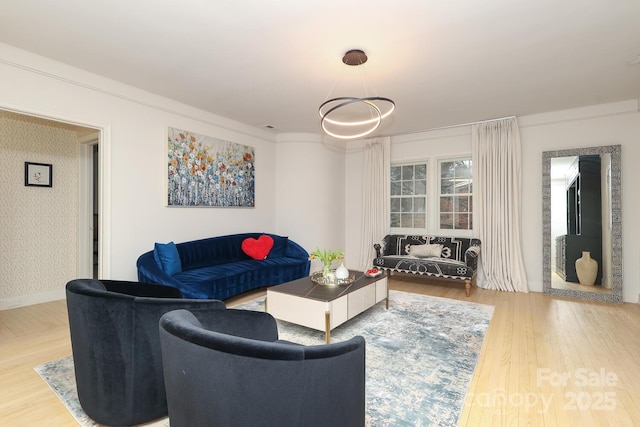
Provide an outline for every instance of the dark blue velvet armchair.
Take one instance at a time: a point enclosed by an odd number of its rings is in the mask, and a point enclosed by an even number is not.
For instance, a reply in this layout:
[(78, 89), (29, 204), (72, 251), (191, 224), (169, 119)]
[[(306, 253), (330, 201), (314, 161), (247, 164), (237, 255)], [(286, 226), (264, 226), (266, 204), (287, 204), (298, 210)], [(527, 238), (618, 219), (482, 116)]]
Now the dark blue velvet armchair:
[(177, 289), (165, 286), (133, 282), (85, 279), (71, 280), (66, 286), (66, 293), (71, 340), (78, 397), (82, 407), (89, 417), (104, 425), (117, 426), (138, 424), (168, 415), (162, 366), (158, 324), (161, 316), (168, 311), (183, 308), (205, 308), (209, 310), (223, 311), (226, 307), (221, 301), (184, 299)]
[(286, 237), (269, 234), (274, 240), (274, 244), (266, 259), (256, 260), (245, 254), (241, 248), (242, 242), (247, 238), (256, 239), (267, 233), (243, 233), (234, 235), (220, 236), (175, 244), (181, 267), (178, 272), (168, 273), (157, 263), (153, 250), (142, 254), (137, 261), (138, 277), (139, 282), (156, 283), (176, 287), (188, 298), (203, 298), (223, 300), (250, 290), (294, 280), (309, 275), (310, 261), (308, 260), (309, 254), (299, 245)]
[(171, 427), (234, 426), (358, 427), (365, 425), (365, 341), (360, 335), (343, 342), (311, 346), (304, 346), (278, 340), (277, 323), (269, 313), (231, 309), (223, 311), (179, 310), (165, 314), (160, 321), (160, 333), (166, 389)]

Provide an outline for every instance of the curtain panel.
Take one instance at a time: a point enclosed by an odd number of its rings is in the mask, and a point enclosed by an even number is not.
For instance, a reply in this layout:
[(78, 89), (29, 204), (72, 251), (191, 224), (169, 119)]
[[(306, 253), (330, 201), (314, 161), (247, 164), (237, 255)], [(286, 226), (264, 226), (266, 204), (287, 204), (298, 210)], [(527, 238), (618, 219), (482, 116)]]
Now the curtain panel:
[(478, 281), (480, 286), (489, 289), (508, 291), (528, 292), (528, 288), (522, 252), (521, 221), (521, 199), (522, 195), (521, 184), (521, 147), (519, 129), (516, 118), (509, 118), (476, 124), (472, 125), (472, 156), (474, 171), (474, 227), (482, 244)]
[(372, 261), (375, 255), (373, 244), (378, 242), (386, 235), (389, 229), (390, 205), (390, 137), (381, 137), (364, 141), (362, 204), (361, 255), (358, 267), (361, 271), (365, 271), (372, 266)]

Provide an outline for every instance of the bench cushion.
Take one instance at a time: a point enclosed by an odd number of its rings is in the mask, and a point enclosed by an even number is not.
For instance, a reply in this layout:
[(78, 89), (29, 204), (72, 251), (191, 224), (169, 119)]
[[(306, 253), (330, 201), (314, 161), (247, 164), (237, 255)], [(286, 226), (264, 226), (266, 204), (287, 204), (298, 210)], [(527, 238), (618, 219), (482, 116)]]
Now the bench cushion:
[(436, 257), (420, 258), (408, 256), (383, 256), (374, 259), (374, 266), (401, 272), (441, 277), (446, 278), (464, 279), (473, 277), (474, 271), (463, 262), (449, 259)]

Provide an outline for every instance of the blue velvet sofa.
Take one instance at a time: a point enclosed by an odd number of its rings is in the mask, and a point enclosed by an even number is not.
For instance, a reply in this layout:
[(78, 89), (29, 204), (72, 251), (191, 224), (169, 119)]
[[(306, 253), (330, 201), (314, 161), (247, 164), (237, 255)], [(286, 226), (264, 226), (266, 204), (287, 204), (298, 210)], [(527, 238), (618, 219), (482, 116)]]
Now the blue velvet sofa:
[[(174, 251), (174, 255), (167, 261), (166, 251), (167, 247), (156, 243), (154, 250), (142, 254), (137, 260), (138, 278), (140, 282), (153, 283), (177, 287), (185, 298), (216, 299), (223, 300), (253, 289), (291, 281), (309, 275), (310, 262), (308, 253), (299, 245), (286, 237), (264, 233), (242, 233), (215, 237), (169, 245), (169, 249)], [(265, 235), (273, 238), (273, 245), (265, 259), (253, 259), (242, 250), (244, 240), (258, 239)]]

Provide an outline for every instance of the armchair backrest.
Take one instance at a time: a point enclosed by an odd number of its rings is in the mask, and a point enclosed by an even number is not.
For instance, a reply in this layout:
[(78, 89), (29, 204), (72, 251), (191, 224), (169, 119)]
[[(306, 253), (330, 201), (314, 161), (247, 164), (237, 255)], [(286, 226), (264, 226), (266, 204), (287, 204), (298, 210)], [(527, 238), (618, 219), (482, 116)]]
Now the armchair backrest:
[[(365, 343), (363, 337), (355, 337), (347, 341), (327, 345), (305, 346), (277, 340), (277, 325), (272, 316), (266, 313), (241, 310), (205, 313), (200, 310), (177, 310), (164, 315), (160, 322), (160, 334), (171, 427), (217, 425), (224, 426), (241, 425), (262, 426), (285, 425), (308, 426), (364, 426), (365, 408)], [(265, 324), (256, 334), (256, 325)]]
[(108, 425), (123, 425), (138, 424), (167, 414), (158, 325), (160, 317), (168, 311), (180, 308), (206, 307), (210, 309), (225, 309), (224, 303), (216, 300), (195, 300), (183, 299), (177, 289), (165, 286), (125, 281), (102, 281), (90, 279), (77, 279), (69, 282), (66, 287), (67, 304), (74, 365), (79, 402), (87, 414), (96, 421)]

